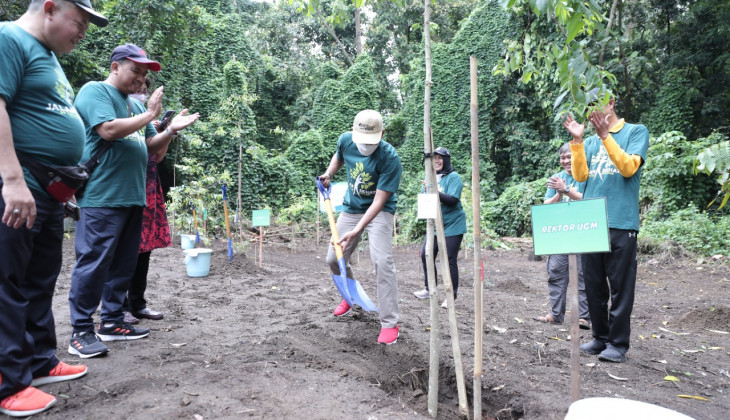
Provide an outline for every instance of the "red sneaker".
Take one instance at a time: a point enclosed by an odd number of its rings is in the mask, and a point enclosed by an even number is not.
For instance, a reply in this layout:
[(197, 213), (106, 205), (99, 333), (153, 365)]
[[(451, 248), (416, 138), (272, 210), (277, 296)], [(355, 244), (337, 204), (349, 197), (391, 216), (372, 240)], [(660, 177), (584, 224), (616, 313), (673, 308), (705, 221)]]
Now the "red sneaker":
[(52, 369), (47, 376), (35, 378), (32, 381), (31, 386), (38, 386), (75, 379), (85, 375), (88, 371), (86, 365), (69, 365), (63, 362), (59, 362), (57, 366)]
[(343, 299), (341, 303), (338, 305), (334, 311), (334, 316), (338, 316), (336, 317), (342, 316), (350, 312), (351, 308), (351, 306)]
[(27, 417), (39, 413), (48, 409), (56, 402), (56, 398), (36, 388), (29, 386), (23, 390), (0, 401), (0, 413), (15, 417)]
[(388, 345), (396, 343), (399, 336), (399, 328), (397, 324), (395, 328), (382, 328), (378, 338), (378, 344), (384, 344)]

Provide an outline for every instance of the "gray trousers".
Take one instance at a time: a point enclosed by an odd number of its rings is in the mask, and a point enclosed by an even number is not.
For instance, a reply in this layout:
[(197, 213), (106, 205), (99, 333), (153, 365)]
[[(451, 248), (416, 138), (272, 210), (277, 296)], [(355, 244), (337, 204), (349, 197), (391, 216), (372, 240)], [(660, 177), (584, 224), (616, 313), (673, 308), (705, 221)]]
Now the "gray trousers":
[[(548, 286), (551, 308), (550, 312), (556, 322), (564, 322), (564, 317), (566, 309), (566, 298), (569, 281), (569, 260), (568, 255), (549, 255), (547, 262)], [(590, 321), (584, 281), (582, 265), (580, 256), (577, 257), (579, 275), (578, 280), (579, 317)]]
[[(368, 234), (371, 259), (376, 272), (377, 284), (377, 302), (382, 328), (394, 328), (397, 324), (399, 317), (398, 300), (397, 296), (398, 291), (395, 266), (392, 253), (393, 219), (393, 214), (382, 211), (368, 224), (365, 230)], [(337, 229), (340, 237), (353, 230), (364, 214), (351, 214), (342, 212), (338, 218), (337, 223)], [(344, 257), (347, 264), (347, 276), (354, 279), (349, 262), (352, 254), (361, 240), (361, 235), (348, 243), (347, 248), (343, 250)], [(328, 248), (327, 261), (332, 273), (338, 275), (340, 274), (337, 258), (331, 243)], [(356, 279), (363, 283), (363, 279)]]

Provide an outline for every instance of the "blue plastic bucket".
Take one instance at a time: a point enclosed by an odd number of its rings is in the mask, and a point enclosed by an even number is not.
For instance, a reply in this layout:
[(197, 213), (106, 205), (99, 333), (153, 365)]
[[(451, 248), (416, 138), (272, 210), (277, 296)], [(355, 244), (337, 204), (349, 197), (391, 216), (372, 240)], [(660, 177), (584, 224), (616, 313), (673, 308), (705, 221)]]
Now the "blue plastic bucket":
[(190, 277), (203, 277), (209, 274), (212, 250), (205, 248), (198, 248), (196, 249), (188, 249), (184, 250), (185, 256), (185, 262), (187, 274)]
[(181, 247), (183, 250), (190, 249), (194, 248), (195, 244), (195, 235), (190, 235), (182, 234), (180, 235), (181, 241)]

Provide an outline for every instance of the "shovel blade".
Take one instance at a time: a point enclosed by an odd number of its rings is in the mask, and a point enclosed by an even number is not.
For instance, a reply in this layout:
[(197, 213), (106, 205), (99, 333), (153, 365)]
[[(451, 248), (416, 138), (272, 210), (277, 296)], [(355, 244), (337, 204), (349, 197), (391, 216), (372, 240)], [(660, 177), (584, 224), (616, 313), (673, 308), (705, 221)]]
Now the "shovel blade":
[(348, 291), (347, 284), (345, 278), (339, 275), (331, 274), (332, 277), (338, 291), (344, 300), (351, 306), (354, 305), (350, 295)]
[(362, 286), (358, 281), (353, 279), (347, 278), (347, 285), (349, 294), (354, 303), (361, 307), (364, 310), (370, 312), (378, 312), (377, 306), (373, 303), (364, 290)]
[(229, 261), (232, 261), (233, 257), (233, 251), (232, 242), (230, 238), (228, 240), (228, 253)]

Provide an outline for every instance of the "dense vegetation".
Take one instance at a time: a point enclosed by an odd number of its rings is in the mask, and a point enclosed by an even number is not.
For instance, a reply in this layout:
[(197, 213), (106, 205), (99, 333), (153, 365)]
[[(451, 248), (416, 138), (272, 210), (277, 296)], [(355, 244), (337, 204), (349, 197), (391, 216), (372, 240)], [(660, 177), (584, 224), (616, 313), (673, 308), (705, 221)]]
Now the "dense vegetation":
[[(227, 182), (235, 220), (244, 225), (252, 209), (271, 208), (281, 223), (314, 220), (316, 209), (313, 176), (324, 171), (339, 134), (350, 128), (354, 114), (362, 108), (380, 109), (386, 117), (386, 139), (397, 147), (405, 165), (399, 196), (399, 232), (412, 240), (422, 236), (426, 225), (415, 220), (415, 199), (423, 173), (423, 3), (411, 0), (366, 2), (360, 17), (363, 41), (361, 54), (357, 54), (353, 3), (341, 0), (256, 2), (251, 0), (100, 0), (93, 3), (111, 19), (108, 28), (91, 27), (84, 42), (74, 52), (60, 58), (70, 80), (77, 90), (87, 81), (105, 79), (110, 51), (119, 43), (134, 42), (162, 63), (163, 71), (152, 76), (155, 86), (165, 85), (165, 108), (198, 110), (204, 118), (172, 146), (165, 163), (176, 174), (171, 209), (187, 215), (191, 204), (206, 212), (207, 226), (215, 235), (223, 226), (219, 184)], [(603, 79), (619, 97), (618, 116), (649, 126), (652, 139), (641, 188), (643, 250), (654, 253), (672, 244), (699, 255), (729, 254), (728, 207), (718, 208), (728, 190), (730, 94), (730, 0), (597, 0), (590, 2), (603, 16), (593, 35), (578, 35), (580, 57), (614, 76)], [(557, 149), (567, 138), (553, 107), (565, 81), (560, 78), (564, 69), (578, 82), (587, 80), (583, 61), (572, 59), (563, 70), (551, 67), (538, 48), (566, 45), (566, 37), (581, 22), (570, 21), (567, 34), (557, 28), (549, 11), (537, 10), (552, 1), (440, 0), (433, 4), (433, 50), (432, 123), (435, 143), (453, 150), (453, 163), (468, 185), (471, 175), (470, 158), (468, 56), (479, 58), (479, 118), (482, 226), (494, 235), (530, 235), (530, 205), (542, 202), (546, 177), (558, 170)], [(23, 12), (28, 1), (4, 0), (0, 2), (0, 20), (12, 20)], [(504, 60), (519, 53), (521, 67)], [(471, 194), (465, 194), (463, 207), (470, 209)], [(189, 226), (191, 215), (175, 219)]]

